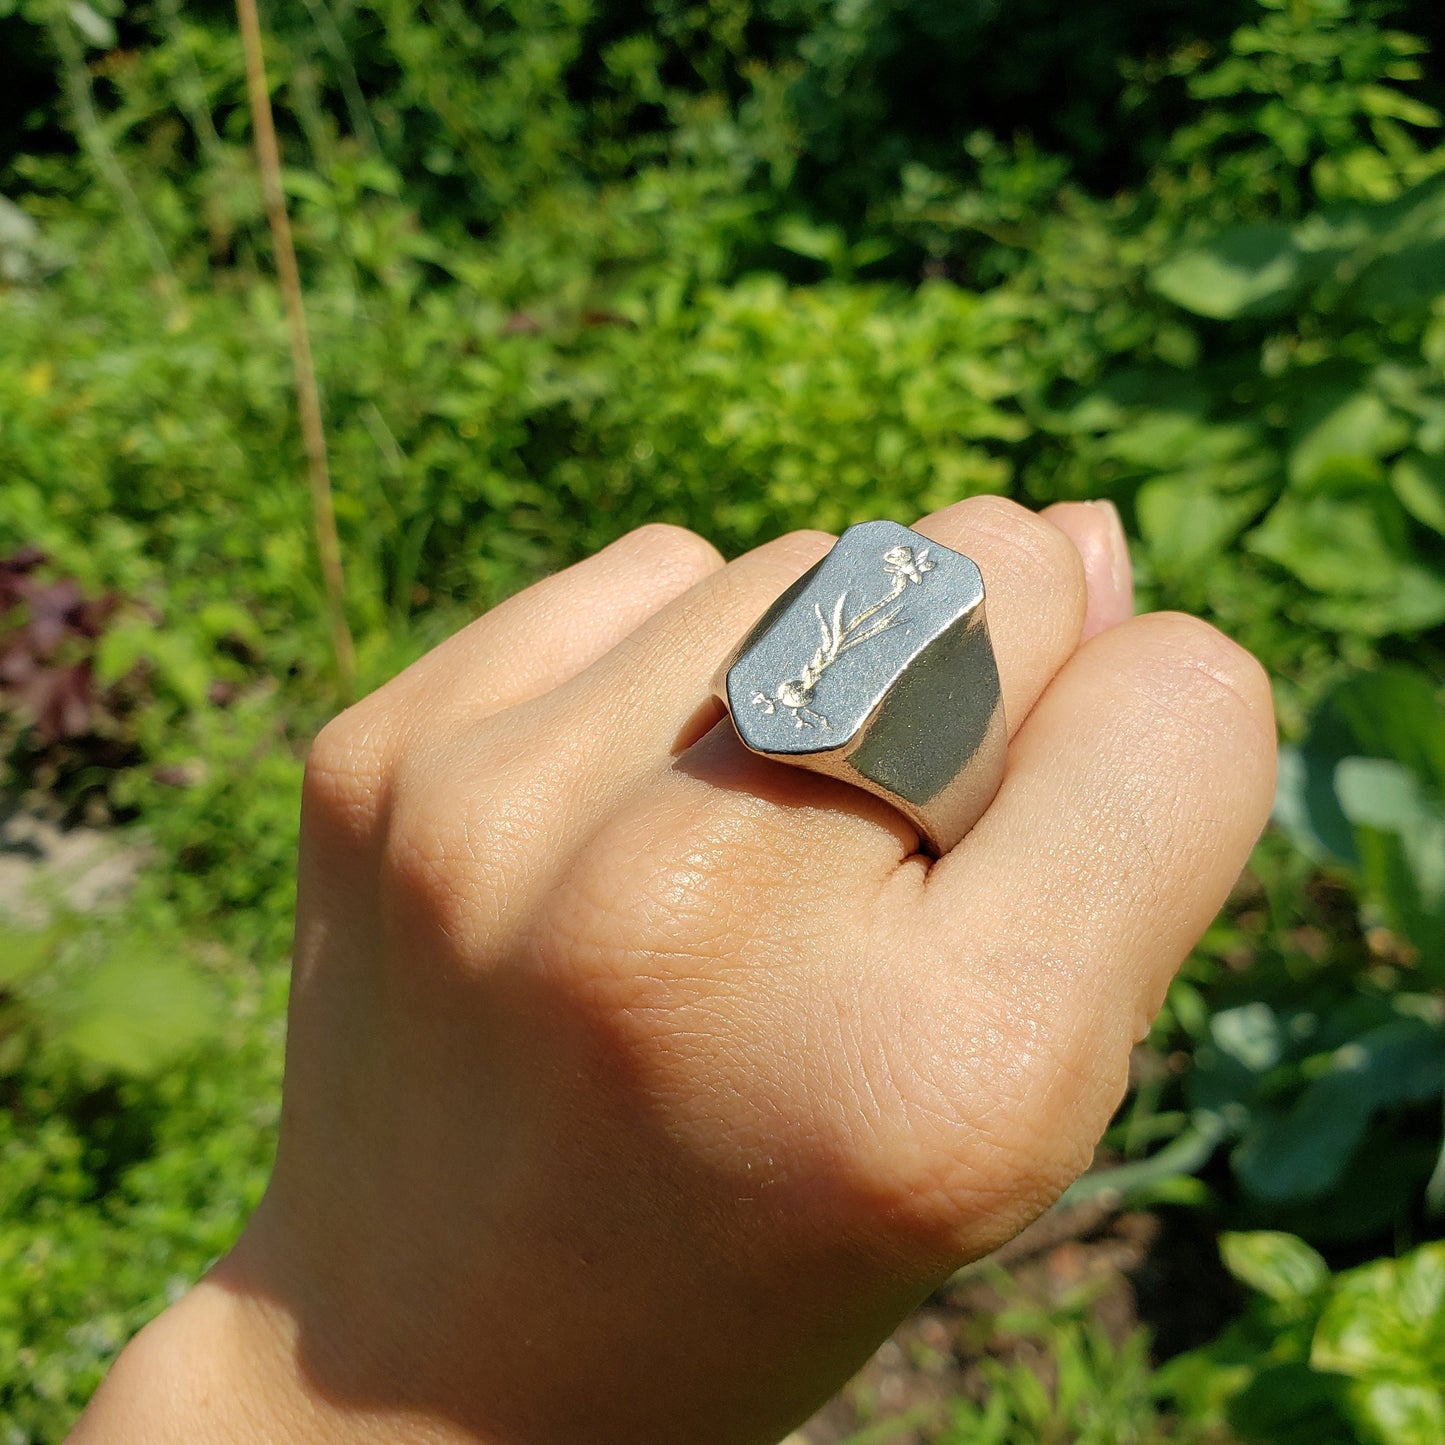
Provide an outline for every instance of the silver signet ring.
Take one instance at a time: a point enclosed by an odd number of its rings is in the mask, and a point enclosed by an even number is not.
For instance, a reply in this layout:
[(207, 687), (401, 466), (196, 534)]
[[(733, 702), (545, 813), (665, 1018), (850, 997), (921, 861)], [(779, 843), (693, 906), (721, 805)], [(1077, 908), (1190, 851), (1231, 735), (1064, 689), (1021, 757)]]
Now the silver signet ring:
[(846, 781), (887, 800), (916, 826), (928, 851), (939, 857), (953, 847), (978, 820), (999, 789), (1005, 764), (1007, 734), (996, 663), (986, 624), (983, 579), (975, 562), (897, 523), (879, 520), (846, 529), (827, 555), (777, 598), (723, 663), (712, 684), (744, 745), (755, 753)]

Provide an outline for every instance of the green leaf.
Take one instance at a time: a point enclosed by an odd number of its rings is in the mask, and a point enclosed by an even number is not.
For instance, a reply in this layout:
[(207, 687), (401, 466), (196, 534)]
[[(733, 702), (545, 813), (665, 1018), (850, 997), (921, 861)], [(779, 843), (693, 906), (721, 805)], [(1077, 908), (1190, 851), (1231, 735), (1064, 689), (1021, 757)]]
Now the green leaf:
[(1357, 846), (1367, 888), (1382, 899), (1387, 922), (1397, 931), (1412, 939), (1423, 953), (1425, 965), (1435, 977), (1445, 974), (1445, 800), (1427, 793), (1419, 775), (1400, 763), (1374, 758), (1346, 758), (1336, 768), (1335, 785), (1342, 808), (1356, 828)]
[(58, 939), (52, 930), (32, 931), (0, 927), (0, 989), (6, 989), (22, 982), (41, 968), (52, 955)]
[(795, 254), (822, 264), (833, 274), (845, 275), (855, 266), (876, 258), (875, 254), (858, 257), (850, 247), (844, 232), (837, 226), (820, 225), (801, 216), (783, 217), (778, 223), (774, 239), (778, 246)]
[(1260, 223), (1224, 230), (1206, 243), (1180, 253), (1155, 267), (1150, 279), (1153, 289), (1163, 298), (1195, 314), (1214, 319), (1282, 315), (1291, 307), (1303, 283), (1302, 263), (1289, 226), (1278, 223)]
[(64, 1048), (99, 1068), (136, 1076), (151, 1075), (213, 1034), (220, 1016), (214, 991), (191, 966), (150, 939), (131, 937), (116, 941), (103, 961), (57, 1008), (57, 1040)]
[(1383, 1445), (1438, 1445), (1445, 1437), (1445, 1395), (1437, 1385), (1386, 1380), (1354, 1381), (1346, 1394), (1349, 1412), (1354, 1418), (1364, 1439)]
[(1402, 91), (1390, 86), (1375, 84), (1360, 86), (1357, 96), (1362, 109), (1368, 114), (1393, 118), (1418, 127), (1437, 128), (1443, 123), (1440, 112)]
[(1281, 498), (1260, 526), (1247, 536), (1246, 547), (1282, 566), (1315, 591), (1331, 595), (1337, 605), (1330, 614), (1330, 625), (1368, 635), (1421, 630), (1445, 621), (1445, 576), (1417, 559), (1410, 548), (1403, 510), (1392, 494), (1290, 493)]
[(1358, 867), (1359, 857), (1353, 827), (1344, 812), (1334, 788), (1334, 758), (1327, 763), (1308, 749), (1286, 746), (1279, 749), (1277, 786), (1273, 819), (1302, 851), (1317, 860), (1332, 859)]
[(1200, 1109), (1188, 1127), (1162, 1149), (1146, 1158), (1084, 1174), (1062, 1196), (1070, 1205), (1109, 1195), (1129, 1205), (1137, 1208), (1147, 1202), (1199, 1202), (1194, 1192), (1200, 1187), (1190, 1176), (1202, 1169), (1229, 1131), (1218, 1115)]
[[(132, 618), (107, 631), (98, 642), (95, 665), (97, 679), (104, 687), (118, 682), (140, 663), (147, 663), (153, 668), (156, 679), (188, 708), (194, 710), (206, 702), (211, 673), (207, 660), (200, 646), (190, 633), (170, 627), (159, 627), (148, 620)], [(216, 603), (221, 620), (233, 618), (232, 610)], [(237, 628), (235, 633), (245, 639), (255, 631), (242, 632)], [(203, 609), (201, 621), (204, 626), (210, 609)], [(219, 636), (232, 629), (222, 625)]]
[(1328, 1071), (1311, 1082), (1291, 1107), (1282, 1111), (1260, 1111), (1231, 1158), (1241, 1183), (1257, 1198), (1275, 1204), (1298, 1204), (1321, 1198), (1339, 1183), (1373, 1116), (1385, 1107), (1428, 1100), (1445, 1092), (1445, 1031), (1416, 1018), (1402, 1018), (1370, 1030), (1330, 1055)]
[(109, 19), (101, 15), (90, 5), (81, 0), (71, 0), (67, 12), (72, 22), (90, 46), (100, 49), (114, 48), (117, 39), (115, 27)]
[(142, 660), (148, 656), (155, 628), (149, 623), (136, 620), (123, 623), (108, 629), (99, 640), (96, 649), (94, 665), (96, 681), (107, 688), (121, 680)]
[(1227, 1414), (1230, 1425), (1241, 1439), (1253, 1445), (1358, 1445), (1342, 1412), (1346, 1392), (1340, 1380), (1313, 1372), (1303, 1361), (1291, 1361), (1279, 1364), (1265, 1363), (1244, 1389), (1228, 1404)]
[(1362, 274), (1351, 298), (1356, 306), (1365, 310), (1418, 311), (1428, 309), (1432, 302), (1445, 291), (1445, 238), (1436, 238), (1401, 247), (1373, 262)]
[(212, 671), (199, 645), (189, 633), (176, 630), (161, 630), (152, 634), (147, 656), (155, 667), (158, 680), (170, 690), (186, 708), (195, 711), (206, 703)]
[(1282, 1057), (1283, 1038), (1279, 1020), (1274, 1010), (1261, 1001), (1215, 1012), (1210, 1021), (1211, 1038), (1216, 1047), (1252, 1073), (1261, 1074), (1275, 1067)]
[(1305, 1242), (1290, 1234), (1271, 1231), (1258, 1231), (1249, 1233), (1224, 1233), (1219, 1242), (1222, 1261), (1233, 1276), (1251, 1288), (1282, 1304), (1291, 1305), (1308, 1304), (1330, 1283), (1330, 1270), (1323, 1258)]
[(1140, 531), (1156, 567), (1173, 576), (1188, 574), (1234, 539), (1270, 500), (1272, 489), (1266, 486), (1250, 486), (1240, 491), (1224, 490), (1212, 472), (1157, 477), (1145, 483), (1137, 492), (1135, 505)]
[(259, 643), (261, 634), (253, 613), (237, 602), (216, 600), (206, 603), (196, 615), (196, 621), (203, 635), (212, 643), (228, 638), (234, 638), (253, 646)]
[(1445, 1242), (1425, 1245), (1399, 1260), (1380, 1260), (1353, 1270), (1339, 1279), (1317, 1327), (1311, 1350), (1313, 1368), (1363, 1378), (1377, 1376), (1445, 1389)]
[(1197, 1051), (1194, 1069), (1189, 1072), (1187, 1087), (1190, 1104), (1197, 1111), (1216, 1116), (1235, 1134), (1247, 1124), (1261, 1087), (1261, 1078), (1281, 1061), (1285, 1040), (1281, 1025), (1273, 1009), (1261, 1001), (1217, 1011), (1209, 1018), (1208, 1039)]
[(1319, 705), (1301, 747), (1282, 752), (1275, 819), (1313, 856), (1333, 856), (1358, 870), (1367, 899), (1396, 931), (1411, 939), (1421, 951), (1422, 966), (1437, 976), (1445, 976), (1445, 734), (1439, 690), (1421, 672), (1391, 667), (1347, 679)]
[(1426, 527), (1445, 536), (1445, 457), (1408, 453), (1397, 462), (1391, 471), (1390, 480), (1395, 494), (1409, 514)]
[(1335, 770), (1335, 791), (1345, 815), (1352, 824), (1384, 831), (1405, 832), (1429, 827), (1439, 816), (1438, 810), (1426, 795), (1417, 774), (1404, 764), (1393, 760), (1368, 757), (1348, 757), (1340, 760)]
[(1377, 475), (1371, 468), (1341, 469), (1340, 463), (1371, 462), (1395, 451), (1405, 444), (1410, 434), (1409, 426), (1377, 395), (1368, 391), (1355, 391), (1316, 407), (1290, 452), (1287, 469), (1292, 484), (1309, 489), (1330, 484), (1332, 469), (1336, 476), (1372, 478)]
[(1445, 730), (1440, 727), (1443, 697), (1440, 688), (1420, 670), (1395, 665), (1357, 674), (1343, 681), (1322, 703), (1310, 730), (1320, 734), (1319, 745), (1332, 751), (1335, 759), (1355, 755), (1398, 760), (1418, 776), (1428, 792), (1445, 795)]
[(1187, 410), (1171, 410), (1157, 407), (1146, 410), (1100, 439), (1103, 454), (1147, 471), (1176, 471), (1186, 469), (1197, 475), (1207, 475), (1215, 488), (1239, 486), (1239, 479), (1216, 471), (1204, 472), (1211, 463), (1225, 463), (1243, 454), (1254, 452), (1243, 478), (1250, 481), (1257, 475), (1260, 434), (1251, 426), (1214, 424)]

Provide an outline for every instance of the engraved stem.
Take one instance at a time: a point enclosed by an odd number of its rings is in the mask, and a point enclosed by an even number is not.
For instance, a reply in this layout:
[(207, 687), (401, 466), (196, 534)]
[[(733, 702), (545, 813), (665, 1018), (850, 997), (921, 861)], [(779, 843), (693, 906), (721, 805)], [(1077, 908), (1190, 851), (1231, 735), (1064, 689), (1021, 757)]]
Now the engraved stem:
[(910, 548), (898, 547), (884, 553), (884, 570), (892, 574), (892, 584), (888, 593), (844, 623), (848, 592), (844, 590), (833, 605), (831, 618), (825, 618), (820, 605), (815, 603), (813, 609), (823, 639), (811, 659), (796, 678), (784, 680), (773, 697), (760, 692), (754, 694), (752, 701), (770, 714), (775, 710), (775, 701), (791, 710), (797, 727), (812, 726), (807, 715), (816, 716), (818, 725), (829, 727), (827, 719), (808, 705), (814, 689), (824, 673), (844, 652), (879, 635), (893, 626), (902, 609), (895, 609), (880, 618), (878, 614), (888, 607), (905, 591), (909, 581), (920, 582), (922, 573), (933, 570), (935, 564), (927, 559), (927, 548), (915, 555)]
[(850, 633), (856, 628), (894, 600), (901, 594), (907, 585), (906, 580), (901, 574), (895, 574), (892, 589), (890, 593), (854, 618), (848, 623), (844, 633)]

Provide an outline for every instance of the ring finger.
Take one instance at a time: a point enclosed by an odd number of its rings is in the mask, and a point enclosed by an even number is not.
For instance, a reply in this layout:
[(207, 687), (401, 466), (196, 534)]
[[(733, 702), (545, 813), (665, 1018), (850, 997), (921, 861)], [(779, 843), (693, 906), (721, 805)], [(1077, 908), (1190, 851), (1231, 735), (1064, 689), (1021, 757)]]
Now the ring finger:
[[(823, 534), (794, 534), (745, 555), (658, 613), (604, 658), (528, 710), (525, 728), (533, 737), (568, 731), (572, 766), (582, 780), (572, 827), (591, 831), (646, 785), (636, 846), (653, 849), (658, 807), (676, 816), (676, 828), (730, 833), (742, 824), (757, 845), (750, 852), (789, 878), (810, 865), (837, 872), (839, 858), (880, 878), (918, 847), (916, 832), (887, 804), (848, 785), (756, 757), (744, 750), (727, 725), (688, 748), (700, 701), (708, 696), (711, 676), (729, 648), (772, 599), (826, 552), (833, 539)], [(979, 496), (920, 520), (917, 530), (974, 558), (985, 579), (989, 623), (1010, 730), (1019, 727), (1050, 680), (1078, 645), (1086, 608), (1085, 573), (1078, 549), (1059, 528), (1012, 502)]]

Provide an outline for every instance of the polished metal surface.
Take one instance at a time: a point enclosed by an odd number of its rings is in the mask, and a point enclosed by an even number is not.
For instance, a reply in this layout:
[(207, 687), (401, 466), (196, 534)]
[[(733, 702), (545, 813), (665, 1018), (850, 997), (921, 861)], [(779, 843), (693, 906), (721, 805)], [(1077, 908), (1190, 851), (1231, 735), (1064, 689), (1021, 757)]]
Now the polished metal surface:
[(874, 521), (848, 528), (825, 558), (778, 598), (724, 662), (713, 688), (727, 706), (741, 741), (755, 753), (842, 779), (887, 799), (917, 826), (929, 851), (939, 856), (959, 842), (991, 802), (1002, 779), (1007, 741), (997, 670), (987, 630), (983, 579), (972, 560), (894, 522)]

